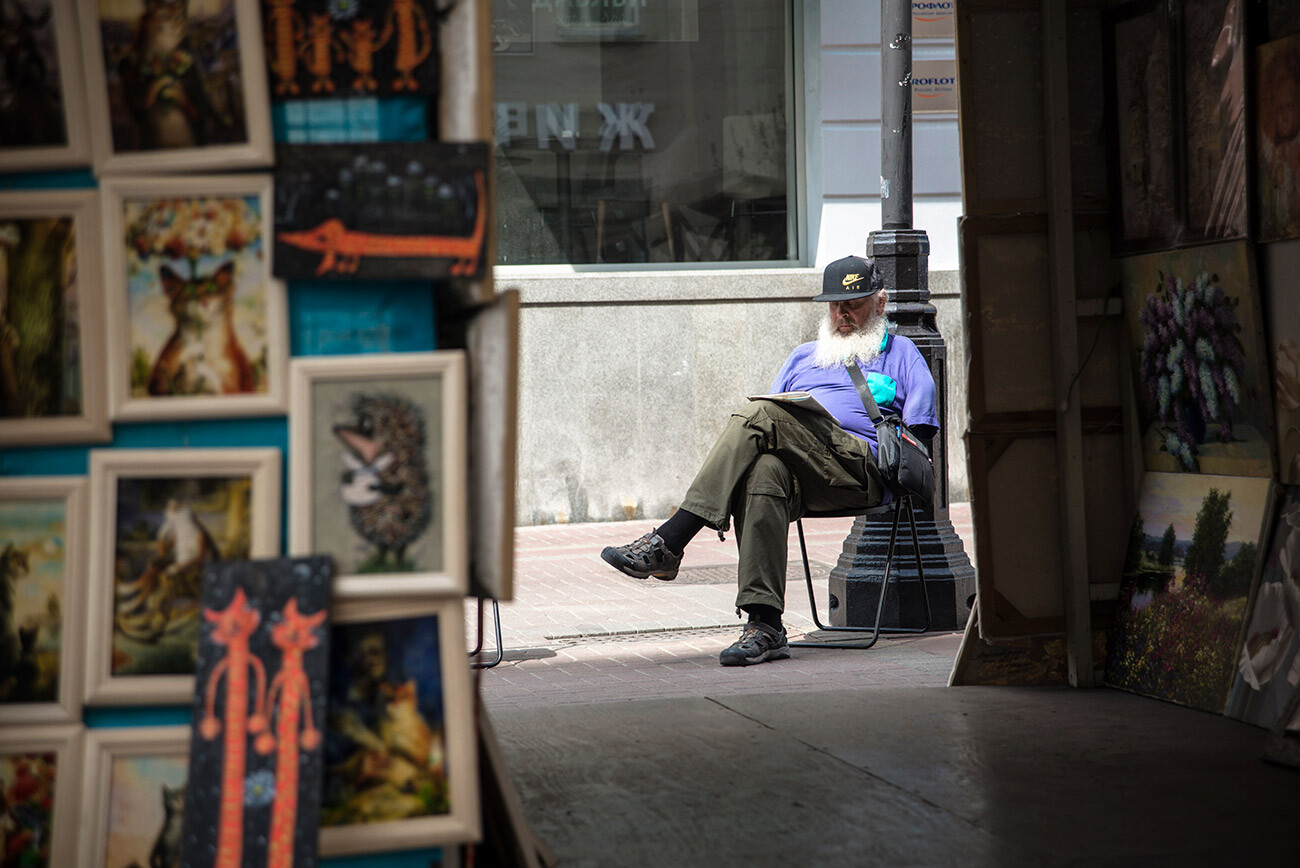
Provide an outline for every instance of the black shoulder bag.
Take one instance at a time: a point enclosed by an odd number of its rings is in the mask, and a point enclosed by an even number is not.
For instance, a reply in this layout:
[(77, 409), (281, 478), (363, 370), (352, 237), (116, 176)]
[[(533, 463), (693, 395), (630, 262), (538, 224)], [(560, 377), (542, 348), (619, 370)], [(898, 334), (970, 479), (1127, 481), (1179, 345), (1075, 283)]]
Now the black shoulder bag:
[(856, 361), (852, 359), (847, 366), (848, 372), (875, 427), (878, 441), (877, 464), (884, 481), (896, 496), (910, 495), (926, 506), (933, 502), (934, 472), (931, 457), (919, 438), (905, 426), (897, 415), (883, 416)]

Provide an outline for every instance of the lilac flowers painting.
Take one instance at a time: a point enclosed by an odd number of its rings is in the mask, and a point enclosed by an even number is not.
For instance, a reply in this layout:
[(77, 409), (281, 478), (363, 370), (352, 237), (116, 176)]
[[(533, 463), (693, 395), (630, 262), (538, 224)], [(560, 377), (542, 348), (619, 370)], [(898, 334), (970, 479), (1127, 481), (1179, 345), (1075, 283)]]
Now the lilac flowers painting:
[(1135, 257), (1122, 261), (1125, 300), (1137, 377), (1136, 389), (1143, 428), (1144, 463), (1147, 470), (1193, 472), (1242, 476), (1272, 476), (1272, 397), (1263, 385), (1269, 382), (1253, 257), (1247, 242), (1236, 242)]

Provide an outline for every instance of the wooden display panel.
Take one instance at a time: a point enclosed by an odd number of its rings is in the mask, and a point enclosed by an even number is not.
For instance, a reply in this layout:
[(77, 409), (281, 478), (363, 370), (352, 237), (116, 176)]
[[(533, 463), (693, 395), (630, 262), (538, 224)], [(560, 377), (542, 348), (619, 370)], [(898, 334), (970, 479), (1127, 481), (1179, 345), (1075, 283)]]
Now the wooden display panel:
[[(957, 47), (960, 88), (958, 121), (961, 132), (964, 213), (971, 216), (1047, 211), (1048, 201), (1043, 115), (1041, 3), (1036, 0), (964, 0), (957, 9)], [(1103, 104), (1101, 98), (1102, 62), (1100, 20), (1103, 0), (1068, 3), (1070, 86), (1070, 144), (1073, 193), (1076, 207), (1087, 210), (1106, 208), (1107, 184), (1104, 142), (1096, 134), (1103, 126)]]
[[(1051, 331), (1045, 327), (1052, 317), (1046, 217), (1036, 215), (997, 218), (963, 218), (960, 229), (963, 277), (965, 282), (969, 393), (972, 429), (1053, 425), (1055, 417), (1055, 368)], [(1119, 313), (1118, 301), (1106, 299), (1115, 284), (1109, 257), (1107, 227), (1101, 218), (1086, 214), (1075, 221), (1075, 277), (1080, 297), (1078, 342), (1081, 349), (1081, 366), (1074, 393), (1083, 408), (1119, 415), (1125, 343), (1122, 320), (1109, 314)]]
[[(1059, 483), (1056, 436), (1051, 430), (967, 434), (976, 553), (980, 637), (993, 639), (1065, 633), (1061, 581), (1044, 581), (1044, 576), (1059, 576), (1062, 556)], [(1127, 490), (1123, 438), (1118, 425), (1085, 424), (1083, 471), (1090, 484), (1085, 500), (1089, 561), (1088, 577), (1094, 625), (1100, 630), (1109, 622), (1121, 573), (1128, 532), (1132, 520), (1131, 493)]]

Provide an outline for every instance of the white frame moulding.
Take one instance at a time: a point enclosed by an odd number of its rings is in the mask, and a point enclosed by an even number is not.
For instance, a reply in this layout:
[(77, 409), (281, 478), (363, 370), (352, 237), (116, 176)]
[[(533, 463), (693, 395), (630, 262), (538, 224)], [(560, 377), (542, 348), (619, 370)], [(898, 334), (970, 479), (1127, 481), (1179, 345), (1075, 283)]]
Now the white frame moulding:
[(471, 682), (469, 662), (465, 652), (464, 597), (459, 595), (423, 600), (396, 598), (377, 600), (344, 600), (334, 604), (330, 626), (408, 619), (436, 615), (439, 620), (439, 655), (442, 669), (445, 764), (451, 809), (448, 814), (412, 818), (403, 820), (320, 828), (320, 855), (329, 857), (477, 841), (481, 839), (477, 742), (474, 708), (476, 697)]
[[(273, 180), (271, 174), (105, 179), (101, 185), (108, 331), (108, 386), (113, 420), (165, 420), (284, 414), (287, 407), (286, 389), (288, 360), (287, 289), (284, 283), (273, 278), (274, 217)], [(139, 397), (131, 396), (130, 369), (130, 320), (126, 249), (123, 211), (127, 200), (193, 198), (230, 198), (256, 196), (261, 210), (262, 276), (266, 318), (267, 392), (253, 395), (183, 395)]]
[(291, 409), (289, 428), (290, 480), (289, 554), (294, 557), (313, 554), (312, 530), (315, 510), (313, 472), (315, 460), (311, 444), (313, 416), (312, 391), (317, 383), (354, 382), (359, 385), (376, 380), (441, 378), (443, 386), (441, 408), (427, 408), (442, 412), (441, 475), (443, 488), (435, 506), (443, 520), (443, 570), (435, 572), (348, 574), (340, 568), (333, 583), (336, 598), (453, 593), (465, 594), (468, 590), (467, 453), (468, 412), (465, 353), (459, 349), (428, 352), (294, 358), (290, 366)]
[(245, 448), (211, 449), (173, 448), (169, 449), (99, 449), (90, 451), (90, 557), (87, 629), (88, 648), (85, 675), (85, 701), (87, 705), (187, 704), (193, 700), (195, 675), (113, 675), (111, 666), (115, 616), (117, 480), (124, 478), (249, 477), (253, 483), (250, 498), (250, 558), (278, 557), (280, 549), (280, 510), (281, 456), (277, 448)]
[(82, 797), (77, 864), (83, 868), (104, 868), (109, 831), (110, 798), (112, 794), (112, 766), (115, 759), (126, 756), (151, 757), (183, 756), (188, 770), (191, 727), (187, 725), (118, 728), (114, 727), (93, 728), (86, 731), (81, 792)]
[(81, 414), (73, 416), (15, 417), (0, 419), (0, 446), (105, 442), (111, 439), (108, 404), (105, 395), (105, 350), (103, 330), (104, 296), (99, 202), (94, 190), (0, 192), (0, 221), (67, 217), (72, 220), (76, 250), (76, 287), (81, 373)]
[(266, 168), (274, 163), (268, 82), (263, 49), (259, 0), (228, 0), (234, 11), (239, 50), (240, 79), (243, 87), (246, 142), (197, 147), (116, 152), (112, 140), (111, 116), (98, 3), (81, 3), (80, 33), (83, 51), (87, 100), (90, 110), (90, 137), (93, 148), (95, 172), (98, 176), (136, 171), (159, 173), (171, 173), (207, 169)]
[(0, 502), (62, 500), (65, 512), (63, 588), (60, 603), (61, 609), (58, 700), (49, 702), (0, 703), (0, 712), (6, 723), (81, 722), (83, 683), (82, 669), (85, 658), (85, 618), (87, 554), (87, 482), (84, 477), (68, 476), (0, 478)]

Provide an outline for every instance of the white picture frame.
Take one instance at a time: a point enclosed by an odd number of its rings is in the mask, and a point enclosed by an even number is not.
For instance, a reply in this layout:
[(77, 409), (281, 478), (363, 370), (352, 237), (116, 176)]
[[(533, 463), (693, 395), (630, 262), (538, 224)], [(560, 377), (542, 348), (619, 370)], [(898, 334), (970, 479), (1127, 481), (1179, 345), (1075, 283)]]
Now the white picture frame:
[[(288, 343), (286, 286), (272, 277), (273, 220), (272, 177), (264, 174), (167, 178), (106, 178), (101, 186), (108, 335), (108, 387), (113, 420), (183, 419), (282, 414), (286, 411)], [(167, 250), (183, 244), (180, 220), (163, 231), (153, 231), (150, 216), (169, 206), (197, 211), (200, 203), (215, 203), (237, 212), (226, 229), (217, 229), (218, 219), (195, 216), (200, 226), (211, 227), (213, 251), (193, 258), (169, 256)], [(224, 271), (232, 292), (227, 309), (234, 336), (232, 340), (216, 330), (196, 330), (192, 322), (183, 326), (174, 308), (176, 293), (206, 291), (220, 286)], [(157, 389), (166, 355), (176, 379)], [(191, 305), (186, 316), (216, 316), (218, 312)], [(246, 376), (254, 391), (238, 392)], [(236, 239), (243, 245), (233, 250), (226, 245)], [(250, 312), (260, 305), (262, 318)]]
[[(464, 599), (461, 595), (417, 600), (402, 597), (379, 599), (349, 599), (335, 602), (331, 617), (331, 679), (336, 678), (334, 667), (347, 664), (334, 638), (347, 628), (373, 623), (378, 630), (390, 632), (401, 627), (393, 622), (437, 618), (444, 743), (444, 772), (448, 785), (449, 811), (439, 814), (391, 821), (325, 826), (330, 785), (326, 783), (327, 800), (322, 806), (321, 856), (330, 857), (473, 842), (481, 839), (477, 741), (474, 707), (477, 698), (472, 688), (469, 662), (465, 652)], [(404, 672), (405, 678), (417, 680), (416, 673)]]
[[(0, 581), (10, 581), (14, 568), (7, 563), (13, 548), (22, 554), (24, 593), (15, 593), (14, 625), (0, 625), (2, 630), (36, 629), (34, 647), (21, 650), (23, 655), (31, 654), (36, 671), (40, 672), (40, 655), (49, 655), (48, 643), (57, 635), (58, 649), (58, 687), (52, 700), (0, 701), (0, 716), (6, 723), (25, 724), (80, 721), (82, 711), (87, 551), (87, 481), (84, 477), (0, 477), (0, 562), (6, 575)], [(40, 590), (53, 594), (56, 581), (59, 587), (57, 616), (49, 602), (42, 604)], [(55, 569), (43, 569), (61, 551), (61, 579), (54, 580)], [(58, 509), (41, 511), (39, 504), (54, 501), (62, 505)], [(20, 680), (24, 669), (21, 658), (17, 670)], [(10, 525), (13, 518), (23, 522), (21, 527)], [(62, 512), (61, 528), (57, 515)]]
[[(0, 172), (22, 171), (90, 166), (92, 151), (75, 0), (46, 0), (45, 5), (51, 15), (48, 21), (53, 39), (53, 56), (57, 65), (58, 90), (62, 98), (62, 116), (65, 138), (64, 143), (0, 146)], [(0, 124), (11, 124), (13, 119), (0, 116)]]
[[(8, 791), (13, 768), (10, 759), (16, 755), (55, 753), (54, 770), (54, 792), (51, 813), (51, 828), (48, 833), (50, 845), (47, 868), (77, 868), (76, 856), (80, 803), (82, 747), (84, 730), (78, 723), (0, 728), (0, 787)], [(48, 769), (37, 770), (29, 767), (27, 771), (43, 783), (50, 779)]]
[[(335, 598), (467, 592), (468, 585), (466, 361), (462, 350), (415, 353), (376, 354), (292, 359), (290, 370), (290, 555), (330, 554), (336, 561)], [(418, 448), (388, 443), (380, 429), (358, 451), (346, 430), (345, 404), (367, 388), (382, 399), (413, 404), (423, 426)], [(417, 519), (405, 519), (403, 528), (383, 531), (392, 544), (362, 529), (378, 511), (389, 506), (378, 492), (396, 488), (395, 498), (415, 497), (426, 492), (430, 499), (426, 533)], [(404, 505), (401, 515), (419, 514), (420, 505)], [(435, 398), (410, 397), (417, 393), (434, 392)], [(405, 560), (408, 545), (417, 553)], [(396, 562), (401, 569), (385, 569)]]
[[(183, 532), (170, 530), (160, 518), (164, 510), (172, 509), (174, 523), (185, 522), (188, 549), (204, 544), (195, 540), (196, 525), (225, 558), (275, 557), (280, 553), (281, 455), (277, 448), (179, 449), (98, 449), (90, 451), (90, 554), (85, 681), (85, 701), (88, 705), (189, 704), (193, 699), (194, 675), (173, 662), (167, 665), (172, 671), (125, 671), (147, 667), (132, 664), (131, 653), (157, 658), (171, 650), (172, 660), (189, 652), (191, 667), (198, 644), (199, 595), (182, 592), (195, 583), (195, 571), (172, 570), (162, 552), (170, 542), (174, 559)], [(222, 496), (227, 490), (228, 511), (218, 532), (207, 527), (215, 513), (202, 505)], [(125, 535), (119, 533), (119, 511), (124, 492), (135, 522)], [(117, 570), (131, 570), (132, 579), (119, 586)], [(247, 512), (246, 525), (242, 514), (234, 528), (229, 515)], [(130, 566), (138, 561), (148, 565), (137, 571)], [(169, 503), (158, 505), (165, 494)], [(227, 541), (224, 552), (218, 539)]]
[[(23, 224), (36, 221), (71, 220), (74, 270), (69, 273), (66, 261), (60, 268), (58, 278), (63, 284), (65, 311), (76, 310), (78, 370), (71, 374), (79, 381), (79, 414), (30, 416), (5, 413), (0, 419), (0, 446), (64, 443), (91, 443), (111, 440), (104, 375), (103, 294), (99, 203), (94, 190), (0, 192), (0, 229), (12, 239), (6, 245), (4, 274), (0, 276), (0, 289), (5, 289), (5, 300), (0, 301), (0, 339), (6, 327), (17, 333), (24, 331), (20, 323), (9, 322), (13, 315), (7, 286), (9, 270), (17, 264), (11, 257), (21, 255)], [(0, 354), (21, 353), (21, 345), (11, 348), (6, 341), (0, 340)], [(5, 388), (0, 385), (0, 407), (11, 400)], [(12, 400), (21, 400), (22, 395), (13, 395)]]
[[(82, 802), (80, 832), (77, 836), (78, 853), (77, 864), (83, 868), (106, 868), (108, 847), (112, 831), (112, 810), (126, 808), (129, 800), (121, 793), (114, 799), (113, 765), (116, 760), (127, 758), (178, 758), (182, 760), (188, 778), (191, 727), (185, 725), (163, 726), (96, 728), (88, 729), (85, 736), (83, 770), (81, 786)], [(130, 812), (124, 810), (126, 820), (132, 822), (150, 822), (157, 819), (143, 811)], [(155, 809), (165, 811), (159, 792), (152, 803), (146, 803), (151, 813)], [(146, 852), (133, 860), (142, 865), (149, 864), (151, 853)]]
[[(143, 139), (154, 129), (154, 135), (176, 139), (179, 124), (185, 124), (189, 140), (197, 137), (176, 110), (165, 103), (167, 87), (184, 88), (183, 97), (194, 107), (194, 78), (205, 74), (183, 45), (166, 53), (167, 61), (179, 56), (177, 70), (127, 86), (118, 80), (135, 49), (121, 45), (105, 46), (101, 3), (82, 3), (80, 19), (87, 98), (90, 110), (90, 129), (96, 175), (102, 176), (135, 172), (172, 173), (206, 169), (257, 168), (271, 166), (274, 157), (268, 93), (258, 0), (220, 0), (222, 6), (233, 10), (242, 111), (230, 111), (224, 119), (242, 124), (243, 133), (229, 142), (212, 144), (160, 144), (143, 148)], [(123, 93), (149, 94), (150, 102), (142, 121), (132, 121)], [(198, 80), (208, 107), (194, 110), (207, 120), (221, 113), (207, 91), (207, 81)], [(142, 146), (128, 149), (115, 141), (117, 132), (138, 131)], [(110, 30), (117, 34), (124, 29), (115, 25)], [(134, 30), (141, 22), (127, 23)]]

